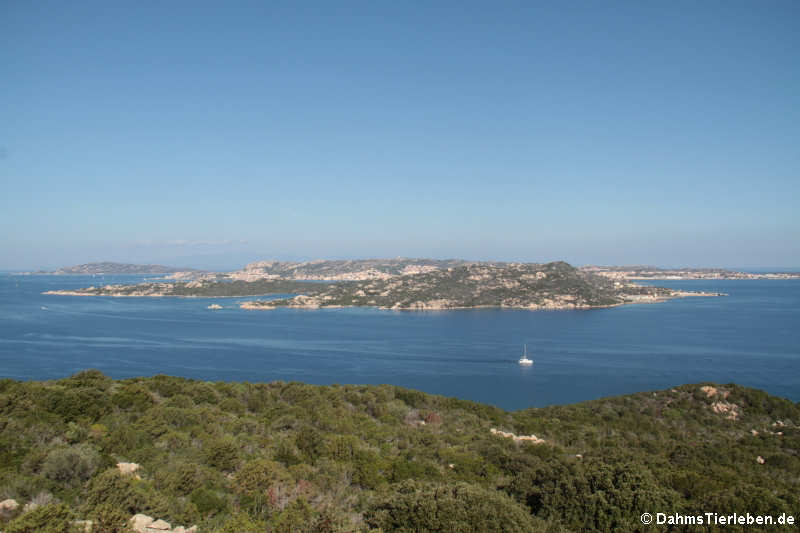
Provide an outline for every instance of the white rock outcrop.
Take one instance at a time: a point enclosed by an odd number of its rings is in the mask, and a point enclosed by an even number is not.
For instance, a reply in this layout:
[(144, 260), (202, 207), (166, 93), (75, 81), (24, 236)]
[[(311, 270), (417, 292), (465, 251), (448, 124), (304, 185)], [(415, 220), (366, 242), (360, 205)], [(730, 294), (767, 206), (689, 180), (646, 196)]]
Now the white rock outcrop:
[(152, 517), (142, 514), (135, 514), (130, 520), (130, 524), (132, 529), (138, 533), (145, 533), (145, 527), (155, 521)]
[(538, 437), (534, 435), (524, 436), (526, 435), (518, 436), (512, 433), (499, 430), (491, 428), (490, 432), (495, 435), (502, 436), (502, 437), (511, 438), (516, 442), (528, 442), (534, 444), (542, 444), (546, 442), (545, 440)]
[(116, 465), (121, 475), (134, 475), (141, 468), (139, 464), (135, 463), (119, 462)]
[(186, 528), (183, 526), (177, 526), (173, 529), (169, 522), (162, 519), (155, 520), (154, 518), (143, 514), (136, 514), (129, 520), (131, 528), (138, 533), (197, 533), (197, 525)]
[(13, 499), (7, 499), (0, 502), (0, 517), (6, 518), (12, 516), (16, 512), (19, 507), (19, 503)]
[(161, 533), (165, 531), (171, 531), (171, 525), (167, 522), (161, 519), (149, 523), (145, 528), (145, 532), (148, 533), (158, 532)]

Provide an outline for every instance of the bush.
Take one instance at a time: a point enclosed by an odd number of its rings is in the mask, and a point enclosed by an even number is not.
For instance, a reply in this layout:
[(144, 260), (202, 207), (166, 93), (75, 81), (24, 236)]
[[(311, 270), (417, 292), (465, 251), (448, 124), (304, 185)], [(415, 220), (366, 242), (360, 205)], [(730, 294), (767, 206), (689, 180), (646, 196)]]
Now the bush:
[(62, 381), (66, 386), (76, 388), (94, 388), (104, 392), (109, 389), (113, 382), (112, 379), (103, 374), (101, 371), (94, 369), (86, 369), (88, 370), (81, 371)]
[(210, 466), (225, 471), (233, 471), (238, 462), (238, 449), (232, 439), (217, 439), (206, 443), (203, 452), (204, 461)]
[(92, 479), (87, 490), (86, 504), (88, 508), (97, 508), (101, 506), (106, 506), (124, 511), (131, 515), (148, 510), (155, 507), (150, 503), (150, 499), (143, 488), (136, 486), (142, 483), (131, 477), (121, 475), (115, 467), (106, 471)]
[(110, 412), (111, 406), (106, 395), (101, 390), (94, 388), (71, 388), (51, 387), (43, 391), (38, 401), (44, 410), (59, 415), (65, 423), (82, 419), (87, 419), (91, 421), (95, 421)]
[(42, 474), (48, 479), (71, 486), (77, 485), (90, 478), (96, 470), (100, 462), (99, 454), (93, 449), (86, 445), (80, 445), (68, 448), (58, 448), (50, 452), (42, 465)]
[(238, 494), (253, 497), (257, 495), (265, 493), (269, 487), (276, 483), (286, 483), (291, 481), (291, 477), (281, 463), (265, 459), (257, 459), (245, 463), (236, 473), (232, 483), (233, 490)]
[(190, 500), (196, 507), (200, 514), (207, 517), (222, 513), (226, 511), (228, 506), (226, 499), (215, 491), (205, 488), (199, 488), (192, 492), (190, 496)]
[(262, 533), (267, 530), (266, 525), (262, 523), (255, 522), (246, 513), (236, 513), (231, 519), (227, 520), (221, 528), (214, 530), (214, 533)]
[(57, 503), (37, 507), (13, 520), (6, 525), (4, 529), (5, 533), (68, 533), (77, 532), (78, 528), (72, 523), (75, 517), (72, 511), (65, 504)]
[(112, 402), (118, 407), (123, 410), (144, 411), (155, 403), (153, 396), (144, 385), (137, 383), (129, 383), (120, 388), (111, 398)]
[(133, 531), (129, 526), (130, 515), (124, 511), (108, 504), (104, 504), (97, 507), (88, 515), (93, 522), (91, 533), (133, 533)]
[(188, 495), (208, 482), (210, 477), (201, 465), (185, 462), (179, 462), (181, 463), (171, 464), (165, 469), (159, 470), (156, 474), (156, 486), (181, 494)]
[(533, 522), (527, 510), (503, 493), (464, 483), (450, 485), (421, 483), (416, 481), (407, 481), (395, 487), (393, 491), (371, 506), (365, 514), (365, 522), (371, 527), (387, 531), (427, 533), (438, 532), (450, 533), (500, 531), (512, 533), (533, 533)]

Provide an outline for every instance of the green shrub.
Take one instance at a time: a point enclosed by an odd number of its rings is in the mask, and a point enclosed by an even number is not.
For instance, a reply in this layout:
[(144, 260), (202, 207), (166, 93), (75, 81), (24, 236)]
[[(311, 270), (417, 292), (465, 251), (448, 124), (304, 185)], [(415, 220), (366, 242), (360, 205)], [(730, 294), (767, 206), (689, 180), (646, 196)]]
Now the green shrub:
[(90, 478), (96, 470), (100, 462), (100, 456), (95, 450), (85, 444), (66, 448), (58, 448), (51, 451), (47, 456), (42, 465), (42, 474), (48, 479), (71, 486), (77, 485)]
[(135, 533), (129, 526), (130, 515), (126, 512), (116, 507), (107, 504), (103, 504), (93, 509), (87, 516), (93, 521), (92, 533)]
[(218, 439), (212, 440), (206, 443), (203, 450), (203, 458), (206, 464), (212, 467), (225, 471), (230, 471), (234, 470), (238, 462), (238, 449), (233, 440), (227, 439)]
[(198, 488), (191, 493), (190, 500), (196, 507), (200, 514), (207, 517), (216, 515), (225, 512), (228, 506), (226, 498), (215, 491), (205, 488)]
[(105, 471), (92, 479), (89, 484), (86, 496), (86, 505), (89, 509), (104, 506), (125, 511), (130, 515), (147, 511), (156, 507), (152, 502), (151, 498), (143, 483), (130, 476), (122, 476), (116, 468)]
[(62, 503), (52, 503), (54, 504), (43, 505), (21, 515), (4, 526), (5, 533), (77, 533), (79, 529), (72, 523), (75, 518), (75, 516), (71, 509)]
[(225, 522), (223, 526), (214, 530), (214, 533), (263, 533), (268, 530), (266, 524), (260, 523), (255, 521), (246, 514), (239, 512)]
[(271, 486), (276, 483), (286, 483), (291, 481), (291, 477), (283, 465), (277, 462), (266, 459), (257, 459), (245, 463), (236, 473), (232, 481), (232, 488), (238, 494), (252, 497), (265, 492)]
[(77, 388), (93, 388), (102, 391), (107, 391), (113, 383), (112, 379), (105, 375), (101, 371), (94, 369), (88, 369), (77, 373), (63, 380), (62, 383), (68, 387)]
[(365, 521), (369, 526), (387, 531), (425, 533), (431, 532), (460, 533), (498, 531), (513, 533), (533, 533), (533, 522), (527, 510), (503, 493), (464, 483), (450, 485), (421, 483), (416, 481), (406, 481), (374, 503), (365, 514)]
[(238, 415), (244, 414), (245, 410), (245, 406), (243, 403), (236, 399), (228, 397), (221, 401), (219, 405), (220, 409), (224, 411)]
[(290, 503), (286, 508), (271, 519), (272, 529), (273, 533), (310, 533), (314, 531), (318, 515), (304, 498), (298, 498)]
[(144, 411), (151, 406), (155, 404), (155, 400), (149, 390), (143, 385), (139, 383), (129, 383), (124, 385), (115, 393), (111, 397), (112, 402), (118, 407), (123, 410)]
[(157, 486), (179, 494), (186, 495), (203, 486), (210, 481), (210, 475), (206, 472), (204, 467), (194, 463), (184, 462), (170, 463), (167, 467), (156, 472), (155, 479)]

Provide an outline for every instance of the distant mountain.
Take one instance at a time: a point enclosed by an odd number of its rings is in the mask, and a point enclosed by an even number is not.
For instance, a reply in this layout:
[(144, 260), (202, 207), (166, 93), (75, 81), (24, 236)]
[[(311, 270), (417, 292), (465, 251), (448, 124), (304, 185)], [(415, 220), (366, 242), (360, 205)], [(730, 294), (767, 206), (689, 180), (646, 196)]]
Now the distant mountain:
[(63, 267), (51, 272), (40, 271), (36, 274), (77, 275), (106, 274), (167, 274), (179, 272), (201, 272), (196, 269), (182, 267), (181, 268), (149, 264), (144, 265), (109, 262), (95, 262), (75, 266)]

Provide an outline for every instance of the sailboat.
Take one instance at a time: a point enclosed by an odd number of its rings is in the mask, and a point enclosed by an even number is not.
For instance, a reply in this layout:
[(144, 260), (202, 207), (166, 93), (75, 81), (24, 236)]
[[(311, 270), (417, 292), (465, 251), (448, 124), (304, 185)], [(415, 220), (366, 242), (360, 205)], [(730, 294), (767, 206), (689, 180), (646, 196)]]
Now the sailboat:
[(520, 365), (529, 366), (533, 364), (533, 360), (527, 358), (527, 346), (525, 343), (522, 357), (520, 358), (518, 362)]

